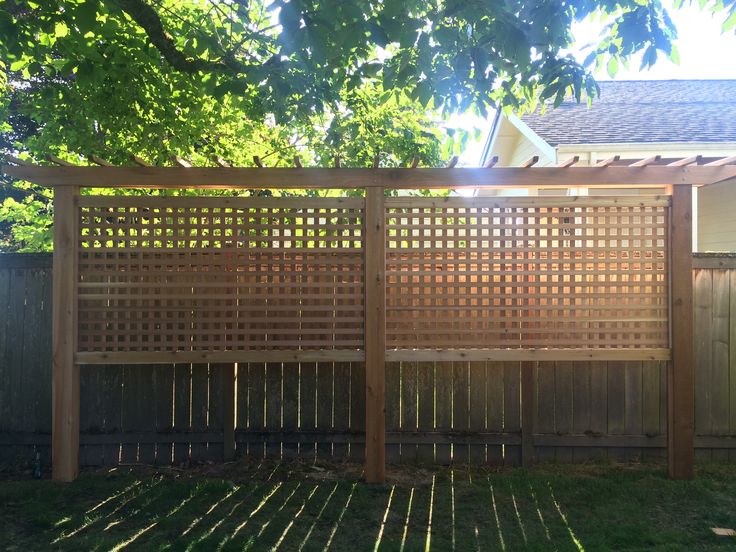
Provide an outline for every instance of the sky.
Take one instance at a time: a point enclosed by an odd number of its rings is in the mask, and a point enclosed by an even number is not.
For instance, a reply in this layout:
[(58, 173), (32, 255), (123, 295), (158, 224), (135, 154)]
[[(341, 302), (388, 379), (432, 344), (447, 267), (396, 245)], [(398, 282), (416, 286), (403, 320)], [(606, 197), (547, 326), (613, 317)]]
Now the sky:
[[(678, 31), (676, 43), (680, 56), (680, 64), (676, 65), (661, 55), (656, 64), (648, 70), (639, 71), (641, 56), (634, 57), (629, 64), (629, 70), (620, 66), (614, 80), (712, 79), (736, 79), (736, 32), (732, 31), (722, 35), (721, 24), (726, 15), (715, 17), (709, 13), (699, 10), (697, 1), (678, 10), (670, 9), (673, 1), (665, 0), (665, 4)], [(479, 142), (471, 142), (461, 156), (460, 164), (466, 166), (478, 166), (486, 135), (492, 122), (467, 115), (451, 119), (450, 125), (457, 125), (468, 128), (475, 126), (483, 129), (483, 139)], [(576, 42), (573, 52), (581, 61), (585, 56), (583, 47), (596, 39), (601, 30), (600, 24), (585, 21), (575, 25), (573, 31)], [(605, 69), (595, 75), (598, 80), (611, 80)]]

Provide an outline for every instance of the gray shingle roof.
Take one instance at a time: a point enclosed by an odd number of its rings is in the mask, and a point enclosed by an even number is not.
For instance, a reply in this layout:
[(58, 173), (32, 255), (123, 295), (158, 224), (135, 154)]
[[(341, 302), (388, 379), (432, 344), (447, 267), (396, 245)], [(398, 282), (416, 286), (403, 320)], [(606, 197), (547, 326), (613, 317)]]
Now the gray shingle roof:
[(521, 117), (525, 123), (551, 145), (593, 143), (702, 142), (736, 142), (736, 80), (667, 80), (662, 81), (616, 81), (600, 82), (602, 97), (594, 99), (590, 109), (584, 100), (580, 105), (573, 100), (565, 101), (556, 109), (549, 108), (543, 115), (538, 111)]

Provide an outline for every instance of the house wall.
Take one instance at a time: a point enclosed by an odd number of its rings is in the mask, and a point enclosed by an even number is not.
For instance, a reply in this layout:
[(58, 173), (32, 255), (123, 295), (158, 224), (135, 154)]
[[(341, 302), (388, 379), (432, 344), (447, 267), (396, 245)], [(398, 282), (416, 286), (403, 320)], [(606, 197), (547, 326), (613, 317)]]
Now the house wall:
[(535, 166), (549, 166), (554, 164), (554, 160), (549, 159), (531, 142), (525, 136), (520, 136), (517, 145), (509, 160), (508, 165), (512, 167), (519, 166), (527, 161), (534, 156), (539, 156), (539, 160)]
[(697, 220), (698, 234), (698, 251), (736, 252), (736, 178), (726, 181), (702, 187), (697, 190), (698, 200)]
[(514, 125), (504, 118), (499, 122), (500, 126), (494, 140), (493, 146), (490, 152), (490, 156), (497, 155), (499, 159), (498, 167), (510, 167), (519, 166), (535, 155), (540, 157), (540, 159), (536, 166), (543, 166), (554, 164), (555, 160), (550, 158), (531, 140), (526, 136)]

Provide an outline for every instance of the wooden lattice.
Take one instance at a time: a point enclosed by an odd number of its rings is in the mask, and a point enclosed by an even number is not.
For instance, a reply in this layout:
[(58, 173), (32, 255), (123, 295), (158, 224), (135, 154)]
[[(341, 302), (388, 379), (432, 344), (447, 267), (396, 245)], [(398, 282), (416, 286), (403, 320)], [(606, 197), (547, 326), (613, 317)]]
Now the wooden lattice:
[[(79, 202), (79, 352), (121, 352), (362, 349), (364, 343), (363, 274), (363, 199), (341, 198), (128, 197), (82, 196)], [(668, 349), (668, 198), (650, 197), (611, 198), (591, 197), (443, 198), (396, 197), (386, 199), (386, 332), (388, 349)]]
[(357, 349), (363, 345), (363, 318), (362, 199), (338, 198), (134, 197), (81, 196), (79, 203), (78, 329), (79, 352), (108, 351), (129, 352), (262, 350), (275, 349)]
[(389, 349), (588, 348), (668, 348), (668, 197), (609, 198), (573, 197), (461, 198), (387, 198), (387, 343)]

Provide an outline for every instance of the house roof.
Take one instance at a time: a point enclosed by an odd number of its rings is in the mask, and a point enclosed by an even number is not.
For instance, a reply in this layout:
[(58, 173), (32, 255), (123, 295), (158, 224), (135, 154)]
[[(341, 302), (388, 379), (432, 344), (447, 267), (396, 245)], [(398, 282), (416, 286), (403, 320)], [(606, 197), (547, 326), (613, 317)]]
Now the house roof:
[(531, 129), (552, 146), (563, 144), (690, 142), (705, 143), (736, 142), (736, 80), (665, 80), (661, 81), (601, 81), (601, 98), (595, 98), (590, 109), (584, 101), (579, 104), (573, 99), (567, 100), (556, 109), (549, 108), (543, 115), (540, 109), (521, 118)]

